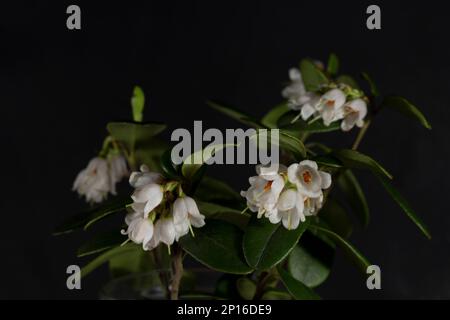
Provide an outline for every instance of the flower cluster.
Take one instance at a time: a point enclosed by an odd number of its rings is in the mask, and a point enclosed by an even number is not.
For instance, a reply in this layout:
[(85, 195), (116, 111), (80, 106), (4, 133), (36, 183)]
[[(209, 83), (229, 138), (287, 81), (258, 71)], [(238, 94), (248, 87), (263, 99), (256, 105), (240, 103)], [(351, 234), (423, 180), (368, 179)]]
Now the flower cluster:
[(131, 208), (131, 212), (127, 214), (125, 221), (128, 227), (127, 230), (122, 230), (122, 234), (127, 234), (130, 240), (138, 244), (142, 244), (144, 250), (151, 250), (163, 243), (169, 246), (192, 230), (192, 226), (199, 228), (203, 226), (205, 217), (200, 213), (195, 200), (187, 196), (182, 192), (181, 187), (177, 182), (165, 182), (164, 177), (157, 173), (151, 172), (144, 164), (140, 169), (140, 172), (133, 172), (130, 176), (129, 183), (135, 189), (131, 197), (133, 201)]
[(256, 169), (258, 175), (249, 178), (250, 185), (249, 190), (241, 192), (241, 195), (246, 198), (248, 208), (253, 212), (257, 212), (259, 219), (264, 215), (270, 222), (275, 224), (281, 221), (284, 227), (289, 230), (297, 228), (300, 222), (304, 222), (307, 216), (315, 215), (322, 206), (323, 198), (323, 189), (329, 188), (331, 184), (331, 174), (319, 170), (316, 162), (308, 160), (304, 160), (297, 164), (292, 164), (287, 168), (281, 165), (273, 165), (269, 167), (257, 166)]
[(87, 167), (78, 174), (73, 185), (73, 190), (78, 192), (79, 196), (85, 196), (87, 202), (101, 203), (106, 198), (109, 193), (116, 195), (116, 185), (123, 178), (128, 176), (127, 164), (125, 159), (120, 153), (106, 157), (96, 157), (90, 160)]
[(365, 101), (362, 97), (349, 97), (344, 91), (349, 87), (345, 85), (336, 85), (335, 88), (330, 88), (322, 94), (307, 91), (303, 82), (300, 70), (293, 68), (289, 70), (290, 83), (282, 92), (283, 97), (288, 99), (288, 107), (294, 110), (300, 111), (299, 116), (306, 121), (312, 117), (315, 119), (322, 118), (325, 126), (329, 126), (333, 122), (341, 120), (341, 129), (344, 131), (349, 131), (355, 126), (362, 127), (364, 123), (364, 119), (367, 114), (367, 105)]

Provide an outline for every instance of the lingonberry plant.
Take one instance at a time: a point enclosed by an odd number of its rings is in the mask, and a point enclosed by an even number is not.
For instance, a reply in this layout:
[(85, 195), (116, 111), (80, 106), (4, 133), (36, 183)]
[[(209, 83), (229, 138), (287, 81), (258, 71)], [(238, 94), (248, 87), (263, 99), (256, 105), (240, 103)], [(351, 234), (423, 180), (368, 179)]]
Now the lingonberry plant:
[[(399, 96), (381, 96), (374, 82), (366, 73), (360, 74), (366, 91), (349, 75), (338, 75), (339, 60), (331, 53), (326, 66), (307, 58), (289, 72), (290, 83), (281, 91), (285, 101), (268, 111), (261, 120), (237, 110), (209, 101), (211, 107), (255, 130), (257, 138), (260, 130), (279, 130), (280, 162), (256, 166), (256, 175), (249, 177), (249, 186), (239, 193), (223, 182), (205, 174), (207, 157), (231, 145), (216, 144), (206, 152), (199, 149), (201, 162), (193, 162), (190, 154), (180, 165), (171, 160), (171, 147), (158, 136), (167, 125), (153, 122), (143, 122), (144, 94), (140, 87), (135, 87), (131, 101), (133, 121), (107, 123), (108, 134), (99, 153), (76, 178), (72, 188), (92, 206), (85, 212), (77, 215), (58, 227), (55, 233), (60, 234), (91, 227), (113, 215), (123, 215), (123, 224), (107, 233), (100, 233), (78, 249), (78, 257), (97, 255), (81, 270), (84, 277), (103, 263), (108, 263), (113, 276), (157, 270), (157, 283), (167, 298), (176, 299), (199, 293), (192, 281), (190, 270), (183, 267), (184, 257), (189, 256), (208, 269), (222, 274), (213, 291), (201, 295), (214, 298), (273, 299), (318, 299), (314, 289), (326, 280), (330, 272), (335, 251), (337, 247), (364, 273), (371, 264), (349, 241), (353, 227), (352, 214), (364, 228), (369, 224), (369, 207), (354, 170), (368, 170), (425, 236), (430, 237), (428, 230), (408, 203), (392, 185), (392, 175), (375, 160), (357, 150), (372, 122), (389, 108), (416, 120), (426, 128), (432, 128), (421, 112), (408, 100)], [(340, 130), (345, 131), (358, 130), (354, 143), (346, 148), (328, 146), (320, 142), (320, 137)], [(116, 183), (127, 178), (131, 189), (123, 195), (117, 195)], [(167, 270), (164, 277), (161, 270)]]

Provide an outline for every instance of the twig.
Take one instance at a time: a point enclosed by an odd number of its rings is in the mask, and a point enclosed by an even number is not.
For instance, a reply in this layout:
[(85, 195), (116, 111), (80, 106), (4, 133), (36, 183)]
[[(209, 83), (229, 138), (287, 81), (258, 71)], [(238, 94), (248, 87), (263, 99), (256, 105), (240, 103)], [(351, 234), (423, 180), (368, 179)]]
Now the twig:
[(172, 263), (172, 269), (173, 273), (171, 282), (170, 287), (170, 296), (171, 300), (178, 300), (179, 296), (179, 291), (182, 275), (183, 277), (183, 252), (181, 248), (176, 244), (174, 246), (174, 253)]

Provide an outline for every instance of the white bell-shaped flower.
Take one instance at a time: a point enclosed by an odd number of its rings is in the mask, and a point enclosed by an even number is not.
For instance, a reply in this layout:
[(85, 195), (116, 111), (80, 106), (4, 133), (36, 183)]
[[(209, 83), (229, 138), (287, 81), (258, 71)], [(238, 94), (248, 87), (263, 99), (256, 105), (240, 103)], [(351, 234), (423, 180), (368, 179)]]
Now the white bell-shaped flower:
[(342, 90), (338, 89), (332, 89), (322, 95), (321, 100), (318, 106), (322, 118), (325, 125), (328, 126), (333, 122), (337, 120), (342, 119), (343, 115), (342, 108), (346, 101), (346, 95)]
[(367, 114), (367, 106), (366, 102), (362, 99), (356, 99), (348, 102), (343, 106), (343, 115), (344, 119), (341, 123), (341, 128), (343, 131), (347, 131), (351, 130), (355, 125), (361, 128), (364, 124), (364, 119)]
[(112, 156), (108, 158), (109, 166), (109, 174), (110, 192), (114, 195), (116, 195), (116, 184), (122, 180), (123, 178), (128, 176), (128, 171), (126, 159), (122, 156), (122, 155), (118, 154)]
[(107, 195), (110, 190), (110, 181), (108, 167), (108, 163), (106, 159), (99, 157), (95, 157), (89, 162), (87, 167), (78, 174), (74, 182), (72, 190), (77, 191), (80, 196), (85, 196), (86, 201), (98, 203), (103, 201), (107, 196)]
[(300, 221), (303, 222), (305, 221), (303, 195), (294, 189), (286, 189), (281, 193), (277, 204), (277, 208), (265, 216), (270, 220), (270, 222), (275, 224), (281, 221), (284, 227), (289, 230), (295, 230), (299, 225)]
[(322, 189), (327, 189), (331, 184), (331, 175), (326, 172), (318, 170), (318, 167), (316, 162), (308, 160), (304, 160), (297, 164), (293, 164), (289, 166), (288, 171), (288, 177), (289, 181), (297, 186), (299, 192), (305, 196), (312, 198), (318, 197), (322, 194)]

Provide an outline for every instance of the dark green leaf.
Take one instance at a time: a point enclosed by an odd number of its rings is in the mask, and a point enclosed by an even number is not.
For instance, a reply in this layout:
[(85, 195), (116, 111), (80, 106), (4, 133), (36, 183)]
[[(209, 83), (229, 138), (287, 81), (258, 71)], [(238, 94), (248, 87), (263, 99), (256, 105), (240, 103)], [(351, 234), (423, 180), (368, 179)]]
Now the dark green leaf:
[(348, 238), (351, 234), (353, 230), (353, 225), (347, 214), (346, 210), (342, 206), (339, 202), (329, 196), (324, 206), (320, 211), (320, 217), (330, 228), (332, 230), (344, 238)]
[(272, 109), (262, 118), (261, 123), (269, 128), (278, 128), (278, 122), (279, 118), (290, 111), (290, 110), (286, 103), (284, 103), (277, 106)]
[(136, 122), (142, 122), (143, 120), (143, 113), (145, 102), (145, 96), (143, 91), (139, 86), (135, 86), (133, 91), (133, 95), (131, 99), (132, 112), (133, 116), (133, 120)]
[(339, 83), (341, 83), (349, 86), (355, 89), (360, 89), (359, 85), (358, 84), (353, 77), (352, 77), (348, 75), (341, 75), (335, 80)]
[(219, 271), (236, 274), (246, 274), (252, 271), (245, 261), (241, 246), (243, 233), (238, 227), (224, 221), (209, 219), (204, 227), (195, 229), (195, 237), (189, 234), (181, 238), (179, 242), (183, 249), (198, 261), (210, 268)]
[(207, 202), (211, 202), (233, 208), (239, 210), (243, 210), (245, 206), (243, 197), (226, 183), (222, 181), (208, 176), (204, 176), (201, 180), (195, 192), (195, 195), (199, 200)]
[(328, 126), (325, 126), (322, 120), (317, 120), (311, 123), (308, 122), (301, 119), (296, 120), (296, 122), (292, 123), (293, 119), (297, 117), (298, 113), (294, 111), (290, 111), (281, 116), (278, 122), (278, 125), (283, 131), (296, 136), (303, 132), (314, 133), (322, 133), (335, 131), (340, 130), (340, 123), (337, 121), (332, 123)]
[[(109, 267), (111, 275), (114, 278), (122, 277), (131, 274), (145, 274), (143, 281), (148, 281), (148, 278), (151, 278), (151, 274), (150, 271), (158, 269), (153, 259), (152, 252), (144, 251), (141, 246), (135, 246), (135, 250), (131, 250), (110, 258), (109, 263)], [(155, 278), (159, 276), (156, 273)], [(163, 249), (167, 252), (166, 248)]]
[(342, 249), (347, 258), (353, 262), (363, 274), (366, 274), (367, 267), (371, 265), (371, 263), (352, 245), (343, 238), (336, 233), (321, 225), (315, 223), (311, 223), (308, 228), (315, 234), (327, 236), (329, 238), (337, 245)]
[(105, 252), (98, 256), (86, 265), (81, 269), (81, 276), (83, 277), (87, 275), (114, 257), (124, 254), (128, 252), (137, 250), (138, 249), (142, 250), (142, 247), (137, 245), (133, 243), (128, 243), (122, 246), (116, 247)]
[(300, 63), (300, 69), (305, 87), (307, 91), (313, 91), (311, 92), (318, 91), (324, 85), (328, 84), (329, 81), (327, 77), (311, 60), (307, 59), (303, 59)]
[(266, 291), (261, 298), (261, 300), (292, 300), (292, 298), (290, 294), (284, 291), (279, 290), (275, 289), (270, 289)]
[(296, 300), (320, 300), (320, 298), (314, 291), (304, 284), (296, 279), (280, 266), (277, 269), (280, 275), (282, 281), (286, 288)]
[(426, 129), (431, 129), (431, 125), (419, 109), (406, 99), (402, 97), (394, 96), (387, 96), (382, 103), (382, 107), (386, 107), (396, 111), (412, 119), (420, 122)]
[(212, 108), (230, 117), (231, 118), (236, 120), (250, 127), (257, 128), (264, 128), (264, 127), (259, 121), (252, 117), (242, 112), (230, 107), (223, 106), (217, 103), (211, 101), (207, 101), (207, 104)]
[(332, 53), (331, 53), (328, 60), (327, 67), (327, 72), (331, 75), (333, 76), (337, 74), (339, 69), (339, 60), (336, 54)]
[(289, 256), (287, 266), (290, 273), (294, 278), (311, 288), (318, 286), (326, 280), (329, 276), (334, 258), (335, 248), (331, 245), (319, 238), (309, 232), (305, 232), (300, 242), (293, 250)]
[(370, 215), (369, 208), (366, 198), (362, 189), (358, 181), (354, 175), (350, 170), (346, 170), (342, 172), (337, 181), (339, 187), (344, 194), (352, 210), (359, 220), (361, 222), (362, 226), (367, 227), (370, 219)]
[(379, 92), (377, 87), (375, 83), (372, 79), (367, 73), (364, 72), (360, 75), (366, 80), (369, 85), (371, 94), (375, 97), (379, 96)]
[(126, 206), (132, 202), (131, 197), (117, 197), (108, 202), (93, 208), (85, 212), (73, 216), (67, 220), (61, 225), (57, 227), (53, 234), (55, 235), (72, 232), (77, 229), (85, 228), (86, 229), (90, 226), (99, 221), (114, 213), (120, 212), (125, 210)]
[(319, 155), (321, 156), (316, 156), (312, 158), (319, 166), (324, 167), (331, 169), (337, 169), (342, 168), (342, 164), (340, 161), (333, 157), (328, 155)]
[(248, 213), (242, 213), (242, 210), (238, 210), (228, 207), (209, 202), (200, 201), (196, 199), (196, 202), (199, 208), (199, 210), (206, 218), (226, 221), (235, 225), (243, 229), (247, 224), (249, 220), (250, 216)]
[(165, 176), (171, 179), (178, 179), (179, 177), (179, 167), (172, 162), (171, 153), (171, 149), (167, 149), (163, 154), (160, 160), (160, 165)]
[(78, 249), (77, 256), (80, 257), (98, 253), (121, 245), (129, 238), (121, 234), (120, 230), (115, 230), (97, 235), (92, 239), (88, 242), (83, 245)]
[(114, 139), (118, 140), (125, 145), (129, 152), (134, 152), (135, 149), (139, 147), (139, 145), (144, 143), (160, 133), (166, 128), (166, 124), (154, 123), (145, 123), (117, 122), (110, 122), (107, 126), (108, 131)]
[(264, 218), (258, 219), (254, 214), (247, 227), (244, 237), (243, 245), (245, 258), (250, 266), (256, 269), (263, 270), (269, 269), (281, 262), (287, 257), (298, 241), (309, 223), (309, 219), (302, 223), (294, 230), (287, 230), (281, 223), (275, 224), (270, 223), (268, 219)]
[(392, 175), (388, 172), (378, 163), (370, 157), (357, 151), (348, 149), (343, 149), (339, 150), (333, 151), (333, 155), (341, 161), (345, 167), (353, 169), (353, 168), (358, 169), (368, 169), (377, 176), (388, 177), (386, 178), (392, 179)]
[(385, 189), (403, 210), (411, 220), (420, 230), (427, 238), (431, 239), (431, 235), (428, 229), (409, 204), (403, 197), (392, 185), (388, 180), (382, 177), (378, 177)]

